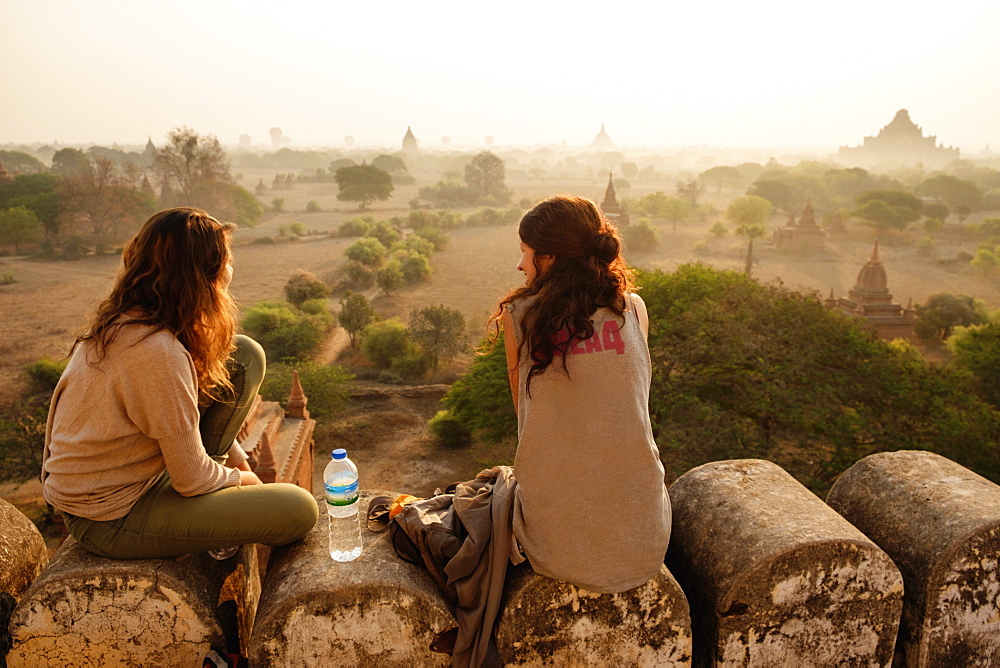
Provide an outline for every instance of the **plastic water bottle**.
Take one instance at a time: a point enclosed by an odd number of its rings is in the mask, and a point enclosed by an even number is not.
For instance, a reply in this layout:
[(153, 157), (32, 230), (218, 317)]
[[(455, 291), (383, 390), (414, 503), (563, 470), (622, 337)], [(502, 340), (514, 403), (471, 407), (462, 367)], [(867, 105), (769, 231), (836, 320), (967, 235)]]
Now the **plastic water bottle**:
[(325, 467), (324, 476), (329, 526), (329, 550), (333, 560), (343, 562), (355, 560), (361, 553), (362, 549), (361, 529), (358, 515), (359, 495), (357, 466), (347, 457), (346, 449), (333, 449), (331, 462)]

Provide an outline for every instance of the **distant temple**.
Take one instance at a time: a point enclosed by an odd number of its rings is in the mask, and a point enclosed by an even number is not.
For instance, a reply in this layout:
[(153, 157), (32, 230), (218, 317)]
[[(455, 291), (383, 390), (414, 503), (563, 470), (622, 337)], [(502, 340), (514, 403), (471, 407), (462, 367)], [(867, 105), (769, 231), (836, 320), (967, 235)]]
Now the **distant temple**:
[(829, 223), (826, 228), (827, 233), (833, 235), (841, 235), (846, 234), (846, 228), (844, 224), (840, 210), (837, 210), (834, 214), (832, 219)]
[(144, 155), (149, 157), (153, 159), (156, 155), (157, 150), (150, 137), (148, 137), (148, 140), (144, 150)]
[(901, 109), (896, 114), (893, 120), (881, 130), (877, 136), (865, 136), (862, 147), (840, 147), (837, 158), (848, 164), (864, 167), (870, 167), (880, 163), (921, 164), (930, 167), (942, 166), (961, 157), (959, 148), (938, 146), (936, 136), (924, 137), (921, 128), (912, 122), (906, 109)]
[(911, 303), (904, 307), (892, 302), (892, 296), (887, 287), (887, 275), (878, 255), (878, 242), (876, 242), (871, 258), (860, 270), (856, 284), (846, 297), (836, 298), (832, 289), (830, 296), (824, 303), (829, 307), (839, 309), (846, 314), (864, 319), (867, 325), (885, 340), (900, 339), (913, 340), (916, 315)]
[(606, 150), (614, 149), (616, 146), (612, 141), (606, 132), (604, 124), (602, 123), (600, 130), (593, 140), (590, 145), (591, 148)]
[(604, 199), (600, 207), (605, 216), (620, 229), (628, 226), (630, 222), (629, 214), (626, 207), (617, 201), (613, 178), (613, 174), (609, 171), (609, 180)]
[(794, 214), (790, 214), (785, 227), (774, 231), (773, 242), (778, 250), (787, 251), (807, 251), (823, 249), (825, 242), (825, 234), (816, 223), (814, 213), (811, 202), (807, 202), (797, 223)]
[(261, 177), (258, 183), (255, 188), (255, 194), (258, 196), (262, 196), (267, 194), (268, 190)]
[(418, 151), (417, 141), (411, 130), (410, 126), (408, 126), (406, 133), (402, 141), (402, 152), (413, 153)]

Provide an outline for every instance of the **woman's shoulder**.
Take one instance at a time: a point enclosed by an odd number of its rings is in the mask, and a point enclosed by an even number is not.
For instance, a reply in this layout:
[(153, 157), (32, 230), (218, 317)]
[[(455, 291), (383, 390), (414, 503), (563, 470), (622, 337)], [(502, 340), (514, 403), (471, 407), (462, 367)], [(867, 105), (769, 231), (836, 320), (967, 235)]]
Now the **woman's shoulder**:
[(151, 358), (161, 360), (165, 363), (170, 360), (187, 361), (190, 357), (185, 347), (173, 333), (167, 330), (140, 323), (127, 323), (122, 325), (109, 349), (109, 354), (113, 354), (124, 361), (131, 360), (147, 360)]

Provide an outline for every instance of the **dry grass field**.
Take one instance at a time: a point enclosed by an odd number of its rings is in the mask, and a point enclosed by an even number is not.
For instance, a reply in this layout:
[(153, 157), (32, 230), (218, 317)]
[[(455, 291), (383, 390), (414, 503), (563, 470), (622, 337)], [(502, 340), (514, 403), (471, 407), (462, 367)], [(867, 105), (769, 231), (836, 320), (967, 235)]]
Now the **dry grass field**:
[[(0, 405), (8, 405), (23, 391), (22, 368), (44, 356), (63, 357), (86, 318), (113, 283), (118, 256), (90, 257), (74, 262), (47, 262), (16, 258), (0, 258), (0, 272), (11, 272), (17, 282), (0, 287)], [(262, 300), (283, 300), (283, 286), (292, 270), (307, 269), (334, 286), (340, 281), (345, 261), (342, 251), (354, 240), (328, 235), (344, 220), (360, 214), (352, 204), (337, 201), (334, 184), (300, 184), (294, 190), (271, 193), (260, 198), (269, 205), (273, 196), (285, 197), (284, 212), (270, 212), (258, 227), (236, 231), (234, 293), (244, 308)], [(498, 297), (523, 281), (515, 266), (519, 256), (515, 224), (491, 228), (465, 228), (452, 231), (449, 247), (432, 259), (433, 275), (427, 283), (386, 296), (379, 292), (372, 302), (382, 318), (397, 316), (406, 321), (413, 309), (441, 303), (464, 313), (471, 342), (476, 343), (485, 332), (485, 322)], [(872, 229), (854, 226), (844, 238), (829, 239), (825, 251), (804, 257), (781, 253), (759, 242), (754, 275), (763, 281), (779, 281), (790, 289), (845, 295), (855, 282), (859, 270), (870, 255), (875, 238)], [(879, 252), (888, 274), (889, 288), (899, 303), (920, 303), (933, 293), (948, 291), (974, 295), (992, 308), (1000, 307), (1000, 283), (977, 276), (968, 264), (937, 262), (935, 258), (917, 254), (916, 235), (883, 240)], [(381, 422), (399, 443), (412, 445), (413, 457), (429, 461), (437, 457), (449, 460), (452, 470), (426, 470), (433, 480), (474, 475), (476, 464), (468, 456), (430, 451), (423, 426), (437, 403), (422, 398), (408, 408), (405, 398), (387, 402), (363, 402), (320, 434), (332, 441), (318, 443), (317, 452), (353, 433), (375, 433), (366, 425)], [(704, 221), (681, 223), (675, 232), (666, 224), (656, 224), (660, 244), (655, 250), (628, 249), (629, 260), (638, 266), (670, 270), (683, 263), (696, 261), (723, 268), (742, 270), (745, 240), (730, 235), (718, 240), (709, 235), (708, 228), (721, 214)], [(553, 182), (509, 183), (518, 198), (536, 199), (559, 192), (573, 192), (600, 199), (605, 185), (596, 179), (588, 182), (558, 183)], [(417, 185), (400, 187), (389, 201), (376, 204), (369, 213), (380, 219), (407, 213)], [(975, 241), (939, 241), (934, 249), (940, 258), (952, 258), (960, 251), (974, 252)], [(296, 242), (281, 241), (280, 228), (296, 221), (304, 223), (311, 234)], [(407, 466), (406, 449), (384, 448), (383, 470)], [(672, 193), (672, 183), (653, 183), (620, 194), (634, 199), (656, 190)], [(710, 193), (704, 197), (721, 211), (733, 196)], [(409, 479), (366, 480), (370, 488), (409, 483)], [(269, 175), (244, 173), (242, 184), (251, 188), (262, 175), (269, 184)], [(273, 244), (253, 244), (255, 238), (266, 235), (280, 240)], [(322, 211), (308, 214), (304, 211), (308, 201), (317, 201)], [(334, 357), (343, 341), (326, 349), (327, 360)], [(464, 366), (461, 361), (442, 377), (451, 377)], [(769, 225), (779, 227), (785, 221), (775, 215)], [(336, 309), (336, 294), (330, 304)]]

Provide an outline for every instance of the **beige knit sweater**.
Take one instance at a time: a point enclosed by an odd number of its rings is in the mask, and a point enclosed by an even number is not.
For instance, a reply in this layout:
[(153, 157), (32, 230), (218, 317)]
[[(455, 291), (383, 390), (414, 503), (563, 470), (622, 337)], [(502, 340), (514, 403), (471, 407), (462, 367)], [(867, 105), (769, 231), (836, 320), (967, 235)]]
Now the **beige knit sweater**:
[[(100, 522), (123, 517), (166, 468), (174, 488), (183, 496), (194, 496), (241, 484), (239, 471), (217, 463), (206, 454), (200, 438), (196, 372), (190, 355), (173, 333), (135, 324), (124, 326), (99, 361), (92, 341), (78, 344), (54, 392), (48, 418), (41, 476), (45, 500), (59, 510)], [(237, 465), (246, 459), (246, 455), (234, 445), (227, 463)]]

